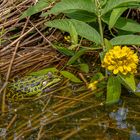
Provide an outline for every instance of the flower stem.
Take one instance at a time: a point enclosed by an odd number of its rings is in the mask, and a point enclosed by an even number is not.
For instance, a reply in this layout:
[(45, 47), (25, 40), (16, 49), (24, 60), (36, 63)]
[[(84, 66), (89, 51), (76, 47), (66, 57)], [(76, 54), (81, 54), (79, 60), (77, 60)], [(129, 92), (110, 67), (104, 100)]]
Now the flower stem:
[(104, 50), (105, 50), (104, 39), (103, 30), (101, 18), (101, 8), (99, 0), (95, 0), (95, 2), (97, 10), (97, 14), (98, 20), (99, 28), (101, 39), (101, 45), (103, 49)]

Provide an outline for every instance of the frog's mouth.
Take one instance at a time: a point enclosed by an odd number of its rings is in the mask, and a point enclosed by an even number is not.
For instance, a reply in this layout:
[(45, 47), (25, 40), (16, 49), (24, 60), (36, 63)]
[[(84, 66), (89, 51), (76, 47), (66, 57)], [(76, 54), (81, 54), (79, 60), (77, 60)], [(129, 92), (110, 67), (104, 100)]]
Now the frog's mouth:
[[(42, 91), (43, 93), (52, 91), (56, 89), (56, 87), (58, 87), (58, 85), (60, 85), (60, 83), (62, 82), (62, 79), (59, 78), (56, 78), (54, 79), (48, 83), (45, 80), (43, 84), (46, 84), (46, 87), (43, 89), (43, 91)], [(46, 82), (46, 83), (45, 82)]]

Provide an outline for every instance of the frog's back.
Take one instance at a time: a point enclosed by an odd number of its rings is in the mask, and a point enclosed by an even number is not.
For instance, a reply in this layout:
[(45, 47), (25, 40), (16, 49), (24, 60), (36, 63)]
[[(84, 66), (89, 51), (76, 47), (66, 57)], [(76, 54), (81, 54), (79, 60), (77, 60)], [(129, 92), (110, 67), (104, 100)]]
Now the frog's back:
[(43, 87), (44, 87), (46, 86), (42, 83), (46, 81), (46, 76), (44, 75), (40, 76), (27, 76), (22, 78), (15, 81), (14, 81), (8, 85), (9, 88), (16, 92), (21, 92), (19, 93), (27, 94), (29, 96), (36, 94), (37, 94), (37, 93), (42, 91)]

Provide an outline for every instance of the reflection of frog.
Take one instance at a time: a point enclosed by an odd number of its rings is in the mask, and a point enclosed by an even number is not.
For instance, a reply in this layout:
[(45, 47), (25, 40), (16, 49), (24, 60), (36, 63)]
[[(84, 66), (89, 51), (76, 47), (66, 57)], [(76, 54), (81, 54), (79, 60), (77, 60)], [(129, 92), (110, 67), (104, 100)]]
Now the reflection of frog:
[(16, 96), (16, 93), (18, 94), (17, 96), (23, 96), (23, 97), (35, 95), (40, 95), (41, 93), (46, 91), (49, 90), (55, 86), (59, 84), (62, 79), (61, 77), (55, 74), (53, 74), (50, 72), (47, 73), (47, 74), (39, 76), (29, 75), (31, 76), (26, 76), (22, 78), (12, 82), (8, 84), (8, 88), (11, 92), (12, 96)]

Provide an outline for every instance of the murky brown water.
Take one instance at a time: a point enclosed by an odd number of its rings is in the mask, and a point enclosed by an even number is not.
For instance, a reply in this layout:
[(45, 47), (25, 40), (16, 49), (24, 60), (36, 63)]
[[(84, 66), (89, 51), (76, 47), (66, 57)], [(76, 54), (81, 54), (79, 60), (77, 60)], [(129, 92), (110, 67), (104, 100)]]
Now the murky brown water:
[(77, 92), (78, 91), (74, 89), (66, 88), (61, 91), (51, 92), (53, 93), (38, 99), (32, 98), (26, 101), (14, 102), (7, 102), (8, 108), (6, 114), (1, 114), (0, 121), (0, 138), (3, 140), (64, 140), (100, 140), (140, 140), (140, 98), (132, 95), (124, 95), (118, 104), (107, 106), (103, 105), (104, 97), (102, 99), (94, 96), (94, 94), (89, 91), (82, 90)]

